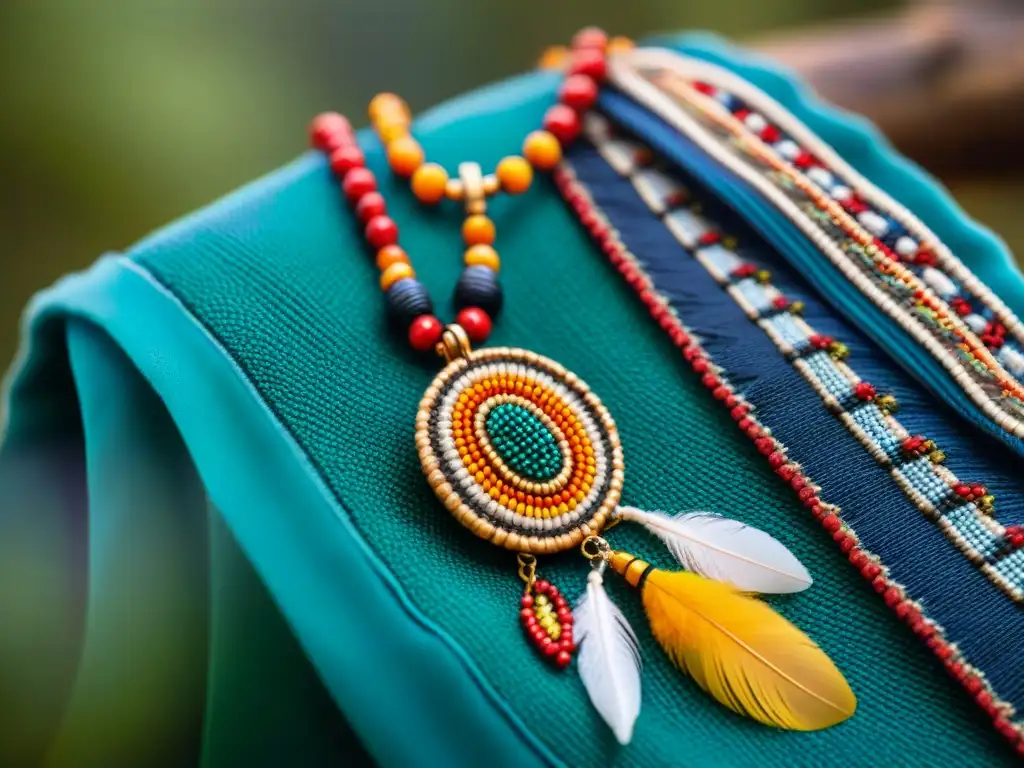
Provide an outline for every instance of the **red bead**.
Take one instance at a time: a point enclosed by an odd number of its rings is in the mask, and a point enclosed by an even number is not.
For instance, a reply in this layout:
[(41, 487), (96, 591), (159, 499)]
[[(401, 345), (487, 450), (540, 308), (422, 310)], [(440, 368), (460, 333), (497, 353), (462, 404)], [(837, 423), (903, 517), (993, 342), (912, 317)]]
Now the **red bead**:
[(548, 637), (549, 642), (546, 644), (544, 644), (544, 652), (546, 656), (553, 657), (560, 653), (561, 649), (560, 644), (550, 640)]
[(557, 614), (557, 619), (561, 622), (568, 618), (572, 614), (567, 607), (563, 607), (558, 609)]
[(578, 111), (584, 111), (590, 108), (596, 100), (598, 95), (598, 87), (594, 79), (586, 75), (576, 74), (568, 77), (564, 80), (559, 91), (559, 98), (562, 103)]
[(440, 341), (443, 331), (442, 323), (435, 317), (431, 315), (423, 315), (414, 319), (409, 328), (408, 337), (411, 345), (415, 350), (423, 352), (431, 350)]
[(875, 386), (863, 381), (856, 384), (854, 388), (854, 392), (857, 398), (863, 401), (869, 401), (873, 400), (876, 394)]
[(389, 217), (385, 215), (378, 215), (371, 219), (367, 224), (365, 230), (365, 238), (376, 251), (388, 245), (393, 245), (397, 243), (398, 239), (398, 228), (394, 221)]
[(534, 586), (535, 591), (541, 593), (547, 593), (550, 587), (550, 583), (547, 581), (542, 579), (535, 581)]
[(602, 52), (607, 47), (608, 41), (608, 35), (600, 28), (593, 26), (589, 26), (578, 31), (572, 38), (572, 48), (577, 50), (586, 49), (596, 49)]
[(532, 595), (526, 594), (521, 599), (520, 603), (523, 608), (532, 608), (534, 604), (534, 599)]
[(568, 71), (569, 75), (580, 74), (589, 76), (599, 83), (605, 79), (607, 72), (607, 63), (604, 55), (601, 51), (592, 49), (585, 49), (574, 52)]
[(543, 120), (543, 128), (555, 136), (563, 146), (570, 144), (577, 138), (581, 129), (581, 122), (578, 113), (570, 107), (564, 104), (555, 104), (548, 109)]
[(369, 169), (359, 167), (351, 169), (346, 175), (342, 183), (342, 188), (344, 193), (351, 204), (356, 204), (363, 195), (376, 191), (377, 188), (375, 176)]
[(533, 612), (531, 608), (526, 608), (524, 607), (521, 611), (521, 617), (525, 623), (531, 618), (535, 618)]
[(356, 206), (355, 212), (360, 221), (365, 224), (375, 217), (387, 214), (386, 202), (381, 194), (377, 192), (370, 192), (363, 195), (359, 200)]
[(332, 152), (329, 157), (329, 163), (333, 173), (338, 177), (344, 179), (349, 172), (356, 168), (362, 168), (365, 163), (365, 157), (362, 151), (358, 146), (352, 145), (343, 145)]
[(555, 658), (556, 664), (561, 668), (565, 668), (570, 663), (571, 659), (571, 654), (563, 650), (558, 652)]
[(331, 152), (343, 144), (354, 139), (351, 126), (348, 120), (338, 113), (323, 113), (314, 118), (309, 129), (311, 145), (315, 148), (325, 152)]
[(839, 530), (842, 524), (840, 519), (835, 514), (831, 514), (822, 519), (821, 524), (828, 532), (835, 532)]

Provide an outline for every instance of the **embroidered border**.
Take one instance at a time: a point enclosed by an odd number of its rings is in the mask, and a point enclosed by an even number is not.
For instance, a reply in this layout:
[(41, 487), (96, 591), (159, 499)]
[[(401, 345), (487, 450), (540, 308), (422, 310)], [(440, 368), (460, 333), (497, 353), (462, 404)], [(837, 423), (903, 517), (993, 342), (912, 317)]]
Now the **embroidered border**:
[(1024, 535), (1015, 527), (1006, 528), (991, 518), (995, 501), (983, 484), (964, 482), (942, 464), (946, 455), (925, 437), (912, 435), (892, 414), (898, 406), (892, 396), (879, 394), (873, 384), (863, 381), (845, 361), (849, 350), (833, 338), (820, 334), (800, 316), (800, 306), (789, 301), (771, 281), (770, 272), (743, 258), (735, 250), (734, 238), (721, 234), (715, 223), (704, 217), (690, 192), (668, 175), (646, 165), (653, 152), (638, 141), (612, 137), (611, 127), (603, 117), (589, 116), (584, 133), (613, 169), (631, 182), (648, 207), (663, 220), (675, 238), (728, 293), (750, 319), (761, 328), (821, 398), (826, 407), (889, 474), (920, 511), (939, 526), (949, 540), (998, 587), (1013, 600), (1024, 604)]
[[(678, 56), (665, 51), (645, 50), (635, 60), (655, 64), (666, 59), (666, 54), (673, 56), (673, 65), (685, 70), (693, 88), (720, 102), (738, 119), (796, 167), (802, 169), (890, 247), (965, 319), (976, 333), (984, 333), (989, 323), (998, 323), (1020, 343), (1024, 343), (1024, 325), (1005, 304), (964, 266), (929, 228), (910, 212), (868, 181), (769, 96), (748, 82), (722, 67), (695, 59), (680, 60)], [(1008, 363), (1014, 375), (1024, 375), (1024, 355), (1017, 354)], [(996, 340), (1001, 333), (997, 327), (989, 329), (995, 343), (985, 342), (991, 348), (1001, 348)], [(985, 309), (978, 315), (973, 315), (973, 305), (976, 301)]]
[(563, 197), (612, 264), (635, 291), (653, 318), (667, 334), (716, 401), (726, 408), (739, 429), (751, 440), (776, 474), (795, 491), (803, 504), (820, 523), (850, 561), (900, 619), (908, 625), (935, 654), (993, 721), (995, 727), (1024, 757), (1024, 723), (1012, 721), (1016, 711), (1010, 703), (1000, 699), (979, 669), (972, 666), (955, 645), (947, 640), (943, 628), (927, 617), (921, 605), (907, 596), (904, 587), (890, 578), (887, 568), (877, 556), (862, 547), (856, 534), (842, 519), (841, 510), (820, 498), (820, 490), (795, 461), (789, 459), (786, 448), (762, 425), (741, 396), (737, 394), (720, 368), (716, 366), (670, 305), (668, 299), (657, 291), (653, 281), (594, 204), (588, 192), (576, 179), (570, 166), (564, 162), (554, 173), (554, 181)]
[[(788, 149), (793, 161), (773, 149), (715, 99), (692, 86), (678, 70), (689, 67), (693, 61), (667, 51), (636, 51), (628, 60), (612, 65), (612, 76), (616, 84), (670, 122), (722, 166), (729, 169), (752, 186), (803, 231), (806, 236), (866, 297), (894, 319), (951, 374), (955, 382), (998, 426), (1017, 436), (1024, 436), (1024, 388), (1000, 363), (956, 310), (940, 298), (930, 285), (899, 261), (899, 254), (866, 229), (847, 209), (793, 164), (801, 156)], [(650, 60), (661, 69), (672, 66), (674, 100), (635, 70)], [(827, 220), (863, 251), (863, 258), (853, 258), (822, 225)], [(994, 296), (986, 303), (1007, 317), (1007, 327), (1018, 334), (1020, 324)], [(974, 292), (992, 295), (973, 277)], [(1012, 361), (1015, 350), (1011, 347), (1000, 355)], [(779, 186), (779, 176), (789, 179), (790, 188)], [(808, 200), (820, 215), (808, 216)], [(816, 147), (814, 157), (830, 155)], [(928, 246), (935, 254), (943, 250), (936, 246)], [(909, 214), (899, 216), (909, 222)]]

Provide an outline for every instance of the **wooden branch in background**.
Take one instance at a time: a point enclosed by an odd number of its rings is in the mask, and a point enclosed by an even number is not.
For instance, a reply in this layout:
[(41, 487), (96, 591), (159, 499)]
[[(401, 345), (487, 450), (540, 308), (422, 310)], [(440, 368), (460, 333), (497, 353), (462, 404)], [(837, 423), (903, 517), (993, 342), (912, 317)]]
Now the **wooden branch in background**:
[(1020, 171), (1024, 166), (1024, 153), (1015, 148), (1024, 138), (1024, 70), (1024, 4), (1015, 0), (925, 0), (913, 4), (903, 13), (875, 20), (807, 30), (759, 41), (755, 48), (797, 71), (824, 99), (871, 118), (902, 151), (941, 175), (978, 175), (978, 171)]

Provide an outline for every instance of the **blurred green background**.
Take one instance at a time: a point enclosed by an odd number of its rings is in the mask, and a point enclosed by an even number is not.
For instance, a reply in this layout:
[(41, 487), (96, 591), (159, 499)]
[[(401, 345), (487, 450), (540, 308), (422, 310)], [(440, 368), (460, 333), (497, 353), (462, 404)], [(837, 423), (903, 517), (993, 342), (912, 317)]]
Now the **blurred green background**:
[[(0, 59), (3, 63), (0, 133), (0, 249), (0, 362), (14, 354), (19, 312), (31, 294), (67, 271), (83, 267), (104, 251), (123, 249), (150, 230), (289, 160), (305, 148), (305, 125), (312, 114), (330, 108), (361, 117), (372, 94), (385, 89), (402, 93), (416, 111), (475, 86), (528, 69), (547, 45), (566, 41), (579, 26), (594, 22), (614, 33), (638, 37), (651, 32), (704, 28), (744, 41), (813, 23), (879, 12), (901, 4), (894, 0), (380, 0), (3, 0), (0, 4)], [(1024, 239), (1024, 226), (1014, 224), (1020, 196), (1008, 196), (992, 183), (945, 178), (973, 215), (1001, 230), (1010, 242)]]

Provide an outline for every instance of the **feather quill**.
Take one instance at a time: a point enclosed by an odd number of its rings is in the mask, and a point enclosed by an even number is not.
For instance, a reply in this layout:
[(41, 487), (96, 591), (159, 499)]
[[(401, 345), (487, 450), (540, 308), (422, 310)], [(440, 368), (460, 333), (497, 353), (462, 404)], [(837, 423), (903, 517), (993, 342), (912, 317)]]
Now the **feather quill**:
[(627, 553), (612, 552), (609, 565), (642, 591), (643, 602), (654, 636), (677, 667), (726, 707), (768, 725), (793, 730), (807, 731), (823, 729), (848, 719), (856, 710), (856, 698), (840, 671), (812, 640), (766, 604), (729, 585), (686, 572), (662, 572)]
[(641, 664), (637, 639), (627, 620), (605, 591), (601, 572), (597, 568), (589, 574), (586, 592), (574, 610), (574, 622), (579, 645), (577, 660), (578, 672), (594, 706), (613, 732), (620, 744), (626, 745), (630, 742), (641, 705)]
[(728, 582), (744, 591), (777, 594), (799, 592), (811, 586), (812, 578), (800, 561), (780, 542), (765, 532), (731, 519), (705, 512), (688, 513), (673, 517), (622, 506), (617, 512), (620, 518), (642, 525), (661, 539), (678, 562), (686, 569), (715, 580)]

